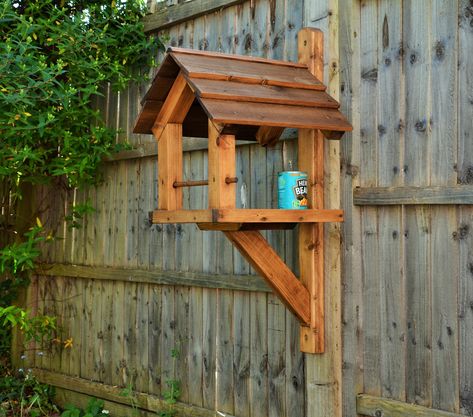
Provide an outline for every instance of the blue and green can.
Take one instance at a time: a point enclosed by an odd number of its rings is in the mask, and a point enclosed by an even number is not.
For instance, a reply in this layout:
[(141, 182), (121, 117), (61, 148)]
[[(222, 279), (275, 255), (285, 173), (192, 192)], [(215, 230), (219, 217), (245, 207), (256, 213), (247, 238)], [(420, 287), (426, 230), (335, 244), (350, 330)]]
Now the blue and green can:
[(278, 208), (283, 209), (308, 209), (308, 178), (307, 173), (298, 171), (286, 171), (278, 173)]

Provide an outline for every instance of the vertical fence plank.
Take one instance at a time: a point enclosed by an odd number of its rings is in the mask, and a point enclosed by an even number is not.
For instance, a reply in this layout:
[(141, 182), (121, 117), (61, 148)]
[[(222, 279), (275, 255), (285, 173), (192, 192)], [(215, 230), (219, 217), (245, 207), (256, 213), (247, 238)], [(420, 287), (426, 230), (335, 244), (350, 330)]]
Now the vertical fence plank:
[[(296, 276), (299, 276), (299, 265), (298, 244), (296, 244), (298, 231), (295, 229), (284, 232), (285, 236), (285, 263), (292, 269)], [(298, 169), (297, 141), (284, 141), (282, 145), (283, 170), (287, 171), (296, 170)]]
[(112, 384), (116, 386), (123, 387), (125, 383), (124, 331), (125, 299), (125, 282), (115, 281), (113, 284), (113, 293), (112, 316), (113, 318), (111, 323), (112, 341), (111, 359), (112, 371)]
[[(203, 401), (202, 397), (203, 383), (202, 377), (203, 373), (203, 354), (202, 350), (203, 332), (203, 288), (191, 288), (189, 298), (189, 319), (188, 352), (188, 372), (189, 402), (195, 405), (202, 406)], [(192, 231), (190, 237), (193, 250), (193, 255), (189, 261), (189, 269), (192, 271), (198, 271), (202, 270), (203, 262), (203, 233), (197, 229), (195, 225), (191, 225)], [(197, 180), (206, 177), (204, 170), (204, 151), (195, 151), (190, 154), (190, 180)], [(207, 202), (203, 197), (203, 190), (199, 187), (191, 187), (189, 194), (190, 206), (197, 209), (207, 207)]]
[(188, 366), (189, 336), (189, 287), (176, 286), (174, 290), (175, 304), (175, 326), (176, 330), (175, 335), (175, 346), (178, 352), (178, 357), (176, 361), (176, 379), (180, 381), (181, 391), (181, 401), (187, 403), (189, 400), (189, 389)]
[[(268, 356), (269, 416), (286, 415), (286, 368), (285, 364), (286, 354), (286, 309), (276, 295), (272, 294), (268, 294)], [(278, 196), (278, 173), (284, 170), (283, 161), (282, 143), (280, 142), (273, 147), (267, 149), (266, 153), (267, 157), (266, 184), (266, 207), (271, 208), (277, 208), (278, 204), (277, 200)], [(273, 248), (283, 260), (285, 257), (285, 236), (283, 231), (270, 231), (268, 234), (268, 241)]]
[(189, 324), (188, 347), (188, 359), (187, 363), (188, 367), (187, 371), (188, 377), (188, 399), (189, 403), (198, 406), (203, 406), (202, 392), (203, 388), (202, 382), (203, 368), (203, 356), (202, 347), (203, 325), (202, 319), (203, 299), (203, 290), (200, 288), (191, 288), (189, 300)]
[(215, 319), (217, 312), (217, 297), (216, 290), (208, 289), (203, 289), (203, 313), (202, 317), (203, 327), (203, 333), (202, 348), (203, 356), (202, 360), (203, 364), (203, 405), (205, 408), (214, 409), (216, 402), (216, 382), (215, 378), (216, 364), (216, 349), (215, 344), (216, 332)]
[(232, 334), (233, 320), (233, 295), (232, 291), (218, 289), (217, 292), (218, 301), (217, 302), (217, 310), (216, 361), (216, 409), (220, 412), (226, 413), (234, 415), (233, 368), (233, 338)]
[(286, 314), (290, 314), (275, 295), (269, 293), (268, 298), (268, 374), (269, 394), (268, 398), (269, 404), (269, 416), (274, 416), (287, 415), (286, 400), (286, 319)]
[(124, 228), (126, 235), (126, 242), (125, 257), (127, 266), (132, 267), (130, 266), (136, 267), (138, 264), (138, 242), (140, 222), (139, 209), (140, 175), (140, 161), (132, 160), (126, 163), (127, 179), (127, 185), (126, 190), (127, 196), (126, 205), (127, 209), (126, 226)]
[(161, 378), (163, 391), (168, 389), (168, 382), (175, 379), (176, 372), (175, 369), (175, 361), (172, 356), (175, 349), (177, 349), (175, 334), (176, 335), (175, 301), (175, 296), (174, 287), (170, 286), (162, 286), (162, 313), (161, 317), (162, 323), (161, 356), (160, 360), (161, 364)]
[(251, 293), (250, 298), (250, 377), (250, 397), (252, 400), (250, 404), (250, 415), (259, 417), (268, 415), (268, 379), (267, 368), (268, 364), (267, 347), (267, 298), (265, 294), (255, 293)]
[(56, 336), (52, 341), (51, 346), (51, 353), (49, 369), (52, 371), (60, 372), (61, 368), (62, 338), (62, 334), (61, 330), (64, 324), (63, 314), (64, 290), (64, 277), (55, 277), (49, 281), (48, 295), (51, 311), (50, 309), (50, 314), (57, 319), (58, 330)]
[(234, 297), (232, 330), (233, 336), (233, 375), (234, 415), (245, 417), (249, 417), (250, 413), (249, 381), (250, 363), (250, 321), (254, 319), (250, 315), (250, 294), (247, 292), (235, 292)]
[[(473, 345), (471, 341), (471, 330), (473, 326), (473, 241), (472, 235), (473, 225), (473, 207), (460, 207), (459, 223), (469, 231), (464, 239), (460, 240), (459, 291), (459, 331), (460, 337), (459, 348), (459, 359), (460, 409), (462, 414), (469, 415), (473, 414), (473, 376), (471, 370), (471, 359), (473, 355)], [(458, 49), (458, 142), (458, 174), (460, 183), (473, 184), (473, 136), (471, 126), (471, 120), (473, 120), (473, 111), (471, 91), (473, 90), (473, 55), (469, 52), (473, 47), (473, 34), (471, 2), (467, 0), (460, 0), (458, 14), (459, 18)]]
[[(456, 232), (457, 226), (457, 207), (432, 207), (431, 258), (432, 270), (432, 404), (434, 408), (455, 412), (459, 411), (458, 324), (458, 286), (459, 272), (458, 268), (460, 232)], [(431, 56), (431, 164), (430, 179), (431, 185), (456, 185), (457, 179), (455, 168), (457, 161), (457, 78), (457, 31), (451, 29), (456, 27), (458, 15), (457, 1), (435, 0), (432, 4), (432, 35), (429, 46), (433, 52)], [(445, 282), (445, 276), (450, 276), (452, 281)], [(439, 252), (446, 255), (439, 257)]]
[(137, 262), (138, 268), (148, 268), (150, 265), (150, 251), (160, 250), (151, 245), (152, 226), (149, 220), (149, 212), (157, 208), (153, 204), (153, 189), (154, 185), (153, 180), (154, 176), (152, 171), (153, 165), (153, 161), (149, 158), (143, 158), (139, 159), (138, 174), (139, 183), (138, 187), (139, 191), (138, 218), (138, 225)]
[[(378, 93), (377, 72), (378, 66), (377, 33), (378, 29), (377, 12), (377, 4), (369, 1), (362, 1), (361, 6), (361, 21), (360, 25), (361, 33), (361, 78), (360, 101), (361, 162), (360, 183), (364, 186), (377, 186), (377, 171), (376, 160), (378, 148), (377, 144), (378, 140), (376, 115), (373, 109), (376, 105)], [(363, 361), (365, 373), (364, 384), (364, 391), (374, 395), (380, 394), (380, 312), (380, 289), (378, 257), (378, 222), (376, 209), (367, 207), (362, 210), (362, 243), (363, 247), (362, 256), (363, 290), (363, 320), (365, 324), (364, 353)]]
[[(401, 400), (405, 398), (405, 362), (405, 302), (403, 267), (401, 207), (380, 207), (378, 211), (379, 219), (379, 266), (381, 286), (381, 305), (381, 372), (382, 396)], [(390, 3), (381, 2), (378, 9), (378, 77), (379, 91), (377, 107), (378, 111), (378, 129), (379, 139), (377, 160), (378, 164), (378, 186), (393, 186), (401, 184), (401, 176), (402, 132), (400, 128), (403, 108), (402, 81), (402, 64), (399, 54), (402, 42), (402, 7), (401, 2)]]
[[(431, 324), (430, 237), (431, 226), (430, 219), (430, 209), (423, 207), (407, 207), (405, 211), (406, 215), (405, 245), (406, 261), (406, 295), (408, 336), (407, 351), (406, 397), (407, 401), (429, 406), (431, 405), (432, 386), (431, 353), (432, 341)], [(404, 174), (406, 185), (423, 185), (429, 177), (429, 116), (428, 112), (429, 88), (427, 75), (430, 71), (430, 8), (431, 2), (427, 1), (404, 2), (404, 29), (403, 42), (405, 46), (404, 55), (406, 102), (406, 133)]]
[(161, 368), (161, 354), (162, 348), (161, 344), (162, 332), (162, 290), (161, 286), (155, 285), (149, 285), (149, 307), (148, 334), (148, 355), (149, 377), (148, 389), (149, 393), (158, 396), (161, 394), (162, 387)]
[(353, 205), (353, 188), (360, 185), (359, 172), (361, 168), (360, 105), (361, 65), (360, 44), (360, 21), (361, 3), (352, 0), (349, 7), (340, 8), (340, 67), (341, 87), (340, 96), (341, 110), (348, 118), (353, 126), (353, 132), (347, 133), (341, 141), (341, 160), (342, 164), (341, 179), (341, 195), (342, 207), (345, 212), (345, 220), (342, 226), (342, 258), (343, 272), (342, 276), (343, 292), (342, 332), (343, 348), (343, 385), (342, 396), (343, 416), (354, 417), (356, 413), (356, 394), (363, 391), (363, 336), (362, 331), (363, 297), (361, 257), (361, 210)]
[(80, 377), (87, 379), (94, 380), (94, 348), (96, 345), (92, 333), (93, 333), (94, 319), (93, 315), (94, 307), (92, 302), (93, 298), (93, 294), (92, 293), (94, 284), (94, 280), (87, 279), (84, 283), (82, 297), (83, 301), (81, 337), (82, 345), (83, 347), (81, 351), (81, 370)]
[(123, 317), (123, 355), (124, 359), (123, 364), (124, 368), (123, 371), (125, 387), (126, 386), (135, 390), (137, 389), (138, 372), (140, 357), (139, 359), (139, 342), (137, 324), (137, 317), (139, 308), (138, 303), (138, 288), (136, 283), (126, 282), (124, 288), (124, 301), (123, 308), (124, 312)]
[(62, 330), (61, 335), (62, 345), (61, 360), (59, 372), (61, 372), (70, 375), (71, 357), (71, 348), (67, 348), (65, 345), (66, 340), (73, 336), (71, 332), (72, 322), (72, 310), (74, 306), (74, 297), (72, 285), (74, 279), (68, 278), (64, 278), (62, 295), (63, 299), (62, 324)]

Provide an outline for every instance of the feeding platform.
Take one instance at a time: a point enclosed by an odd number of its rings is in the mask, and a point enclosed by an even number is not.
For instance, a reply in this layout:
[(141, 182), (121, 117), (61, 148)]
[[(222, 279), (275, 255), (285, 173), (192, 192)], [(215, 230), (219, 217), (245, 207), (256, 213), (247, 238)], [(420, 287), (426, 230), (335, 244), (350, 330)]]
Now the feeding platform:
[[(158, 208), (149, 215), (153, 223), (196, 223), (201, 230), (221, 230), (269, 284), (301, 322), (301, 348), (306, 352), (322, 352), (324, 348), (323, 309), (323, 223), (343, 221), (343, 211), (323, 209), (324, 137), (338, 140), (351, 126), (338, 108), (340, 104), (326, 93), (326, 88), (320, 80), (323, 66), (321, 32), (305, 28), (299, 34), (299, 53), (301, 62), (297, 63), (176, 48), (170, 48), (142, 102), (143, 106), (135, 125), (134, 132), (154, 135), (158, 142)], [(255, 209), (236, 209), (236, 169), (235, 146), (237, 140), (255, 141), (263, 146), (272, 146), (279, 138), (285, 128), (298, 128), (299, 169), (308, 173), (309, 206), (307, 210)], [(259, 230), (292, 228), (299, 223), (300, 280), (296, 277), (262, 236)], [(193, 182), (183, 178), (183, 136), (208, 138), (208, 178)], [(208, 186), (208, 210), (183, 210), (182, 187)]]

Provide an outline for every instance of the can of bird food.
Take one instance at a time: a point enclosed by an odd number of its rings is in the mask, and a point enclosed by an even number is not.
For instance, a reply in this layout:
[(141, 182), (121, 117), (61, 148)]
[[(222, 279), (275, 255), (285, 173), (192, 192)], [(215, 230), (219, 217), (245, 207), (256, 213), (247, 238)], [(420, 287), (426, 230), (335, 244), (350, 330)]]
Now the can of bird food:
[(307, 173), (298, 171), (286, 171), (278, 173), (278, 208), (283, 209), (308, 209), (308, 178)]

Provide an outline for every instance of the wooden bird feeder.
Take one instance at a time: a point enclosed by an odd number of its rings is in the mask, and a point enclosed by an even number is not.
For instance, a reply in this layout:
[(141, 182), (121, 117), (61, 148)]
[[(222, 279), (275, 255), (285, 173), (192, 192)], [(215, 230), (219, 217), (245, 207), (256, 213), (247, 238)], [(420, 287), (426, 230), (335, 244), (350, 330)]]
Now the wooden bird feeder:
[[(319, 353), (324, 351), (324, 311), (323, 222), (342, 222), (344, 213), (340, 210), (327, 210), (323, 208), (324, 138), (338, 139), (352, 127), (338, 110), (339, 104), (325, 92), (326, 88), (320, 80), (323, 76), (322, 32), (304, 28), (299, 34), (299, 63), (175, 48), (170, 48), (142, 102), (143, 107), (134, 128), (134, 133), (153, 134), (158, 142), (158, 208), (151, 215), (152, 223), (196, 223), (201, 230), (221, 230), (275, 291), (286, 305), (301, 320), (301, 348), (304, 352)], [(299, 170), (307, 172), (309, 181), (309, 210), (259, 209), (236, 209), (236, 194), (235, 141), (240, 140), (253, 140), (264, 146), (272, 145), (278, 140), (284, 128), (298, 128)], [(263, 237), (258, 230), (290, 228), (299, 223), (300, 280), (296, 277)], [(190, 181), (183, 179), (182, 136), (208, 137), (208, 180)], [(182, 205), (182, 187), (208, 185), (208, 210), (183, 210)]]

